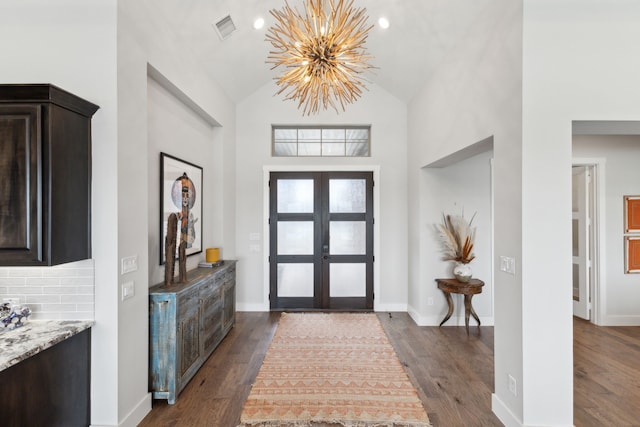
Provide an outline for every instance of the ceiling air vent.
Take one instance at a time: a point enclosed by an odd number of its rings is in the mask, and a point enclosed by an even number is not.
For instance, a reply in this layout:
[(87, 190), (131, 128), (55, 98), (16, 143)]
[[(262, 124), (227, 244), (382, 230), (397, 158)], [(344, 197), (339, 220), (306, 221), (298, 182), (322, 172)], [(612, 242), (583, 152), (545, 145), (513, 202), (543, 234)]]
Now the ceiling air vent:
[(215, 27), (219, 37), (223, 40), (230, 36), (236, 29), (235, 25), (231, 19), (230, 15), (228, 15), (215, 23)]

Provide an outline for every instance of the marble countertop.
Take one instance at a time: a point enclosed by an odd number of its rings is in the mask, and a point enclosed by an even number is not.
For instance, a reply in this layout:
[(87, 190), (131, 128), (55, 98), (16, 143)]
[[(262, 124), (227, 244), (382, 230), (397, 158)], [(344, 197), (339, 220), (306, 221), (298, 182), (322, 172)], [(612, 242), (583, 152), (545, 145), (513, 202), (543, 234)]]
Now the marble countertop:
[(10, 330), (0, 329), (0, 371), (10, 367), (56, 344), (81, 332), (93, 326), (94, 321), (82, 320), (30, 320), (20, 327)]

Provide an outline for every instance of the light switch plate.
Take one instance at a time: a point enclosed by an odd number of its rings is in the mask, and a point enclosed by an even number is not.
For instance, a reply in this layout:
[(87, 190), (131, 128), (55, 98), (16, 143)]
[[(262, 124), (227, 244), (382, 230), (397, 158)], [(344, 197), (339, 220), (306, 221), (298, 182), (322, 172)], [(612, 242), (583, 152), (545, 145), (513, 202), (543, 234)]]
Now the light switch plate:
[(516, 274), (515, 271), (516, 266), (515, 265), (515, 258), (504, 256), (500, 256), (500, 270), (507, 273), (514, 275)]
[(138, 261), (137, 256), (129, 256), (131, 257), (126, 257), (121, 259), (121, 274), (123, 274), (135, 271), (138, 269)]

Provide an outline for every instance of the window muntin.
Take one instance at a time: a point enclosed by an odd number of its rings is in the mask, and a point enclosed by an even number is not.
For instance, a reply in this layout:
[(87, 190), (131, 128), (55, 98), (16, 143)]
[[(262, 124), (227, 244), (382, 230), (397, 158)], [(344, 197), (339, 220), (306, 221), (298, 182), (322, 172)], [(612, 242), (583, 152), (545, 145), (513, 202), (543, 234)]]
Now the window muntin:
[(272, 156), (278, 157), (370, 157), (370, 126), (274, 126), (272, 128)]

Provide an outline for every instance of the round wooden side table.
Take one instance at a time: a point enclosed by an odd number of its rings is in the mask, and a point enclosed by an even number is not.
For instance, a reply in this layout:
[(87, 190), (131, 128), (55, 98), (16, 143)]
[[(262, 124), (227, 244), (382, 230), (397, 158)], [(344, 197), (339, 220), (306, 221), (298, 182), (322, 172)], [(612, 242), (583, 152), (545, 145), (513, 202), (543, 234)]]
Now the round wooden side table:
[(473, 295), (481, 293), (484, 282), (478, 279), (472, 279), (468, 282), (461, 282), (454, 278), (440, 278), (436, 279), (438, 289), (439, 288), (444, 293), (448, 303), (448, 312), (442, 321), (439, 326), (442, 326), (452, 315), (454, 308), (453, 299), (452, 301), (451, 293), (464, 294), (465, 316), (465, 323), (467, 334), (469, 333), (469, 318), (470, 314), (474, 317), (480, 327), (480, 320), (472, 306), (471, 300)]

